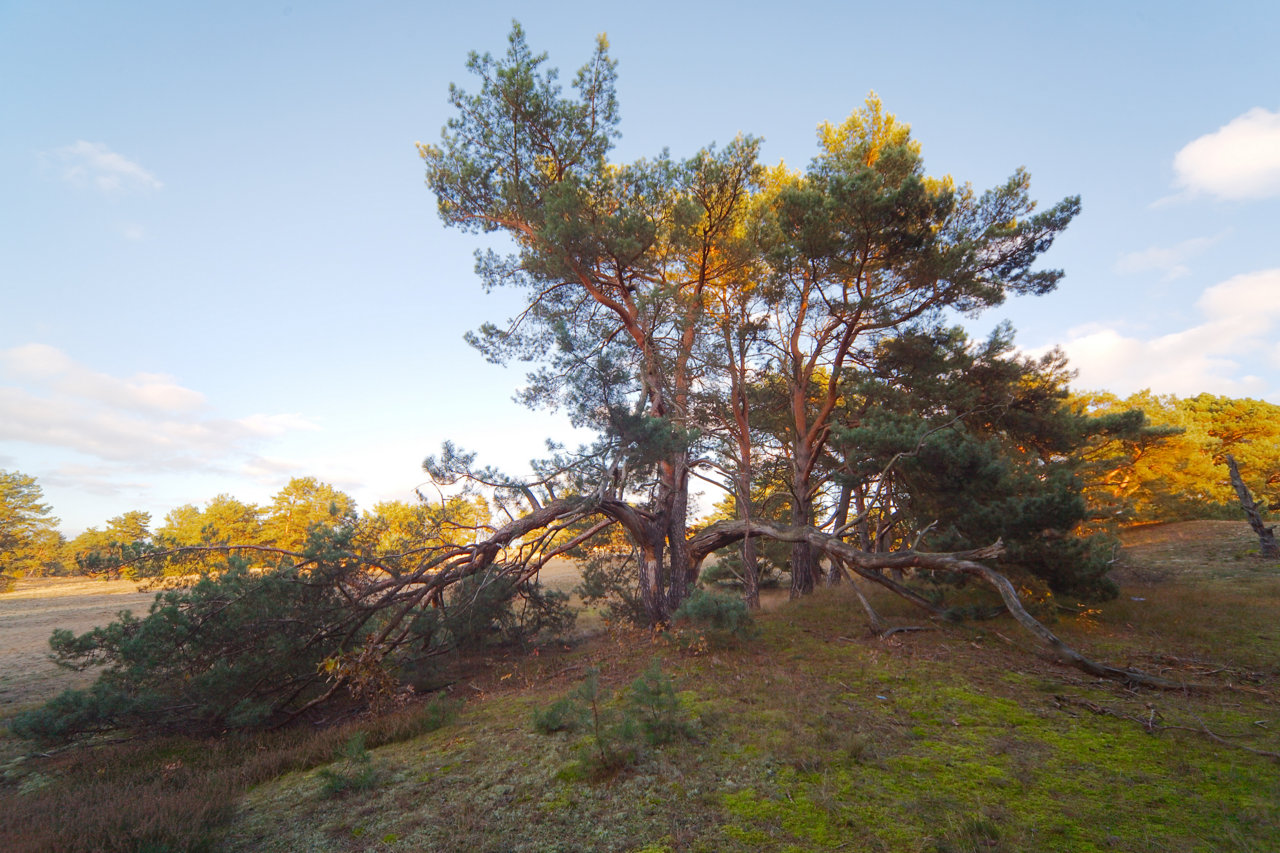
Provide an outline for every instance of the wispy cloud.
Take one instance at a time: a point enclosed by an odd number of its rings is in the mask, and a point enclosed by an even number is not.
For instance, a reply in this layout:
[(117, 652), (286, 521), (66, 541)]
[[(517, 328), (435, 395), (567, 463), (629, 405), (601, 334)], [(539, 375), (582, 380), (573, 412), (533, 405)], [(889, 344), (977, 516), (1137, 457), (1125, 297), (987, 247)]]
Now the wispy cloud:
[(1179, 187), (1191, 194), (1205, 194), (1232, 200), (1280, 196), (1280, 112), (1273, 112), (1260, 107), (1250, 110), (1217, 130), (1193, 140), (1178, 152), (1173, 161)]
[(42, 344), (30, 344), (0, 351), (0, 442), (17, 442), (72, 451), (94, 460), (124, 467), (133, 472), (230, 471), (249, 463), (263, 441), (300, 429), (317, 429), (299, 414), (253, 414), (239, 419), (216, 415), (203, 393), (181, 385), (165, 374), (140, 373), (123, 379), (83, 366), (58, 348)]
[(86, 494), (104, 498), (113, 498), (125, 496), (133, 497), (149, 492), (150, 484), (144, 480), (130, 477), (119, 465), (68, 463), (42, 475), (40, 481), (42, 485), (71, 490), (81, 494)]
[(153, 173), (137, 163), (113, 151), (105, 144), (80, 140), (73, 144), (55, 149), (52, 153), (60, 165), (63, 179), (75, 185), (92, 187), (105, 192), (113, 192), (131, 188), (159, 190), (164, 185)]
[(1161, 273), (1163, 280), (1170, 281), (1190, 274), (1191, 270), (1188, 261), (1212, 245), (1220, 239), (1220, 235), (1207, 238), (1193, 238), (1169, 247), (1152, 247), (1142, 250), (1121, 255), (1116, 263), (1115, 268), (1117, 272), (1128, 274), (1151, 272)]
[(162, 374), (141, 373), (127, 379), (118, 378), (91, 369), (77, 362), (60, 349), (44, 344), (28, 344), (0, 351), (0, 369), (9, 378), (39, 383), (65, 397), (96, 401), (110, 408), (157, 412), (188, 412), (206, 405), (205, 395), (177, 384), (172, 377)]
[(1063, 346), (1079, 375), (1075, 384), (1082, 388), (1104, 388), (1124, 395), (1147, 387), (1157, 392), (1190, 395), (1206, 392), (1235, 396), (1274, 396), (1280, 391), (1258, 375), (1256, 367), (1280, 367), (1280, 348), (1275, 339), (1280, 326), (1280, 268), (1239, 275), (1206, 289), (1196, 303), (1201, 316), (1197, 324), (1173, 333), (1145, 338), (1126, 332), (1116, 325), (1095, 324), (1072, 331)]

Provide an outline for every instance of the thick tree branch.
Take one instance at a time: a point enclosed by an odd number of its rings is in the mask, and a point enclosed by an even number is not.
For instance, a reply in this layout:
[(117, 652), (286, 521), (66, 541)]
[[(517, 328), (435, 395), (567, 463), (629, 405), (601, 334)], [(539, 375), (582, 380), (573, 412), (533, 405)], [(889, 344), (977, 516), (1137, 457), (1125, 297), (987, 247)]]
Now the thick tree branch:
[(1015, 619), (1052, 651), (1058, 659), (1092, 675), (1157, 689), (1189, 689), (1203, 686), (1172, 681), (1135, 670), (1129, 670), (1098, 663), (1077, 652), (1027, 612), (1011, 582), (1002, 574), (975, 561), (994, 558), (1004, 551), (1000, 543), (969, 551), (941, 554), (913, 551), (882, 553), (863, 552), (832, 536), (812, 528), (789, 527), (756, 521), (729, 521), (715, 524), (693, 536), (690, 551), (699, 561), (712, 551), (748, 536), (761, 536), (785, 542), (807, 542), (813, 547), (843, 561), (861, 575), (901, 595), (903, 588), (879, 574), (879, 570), (915, 568), (953, 572), (979, 578), (996, 590)]

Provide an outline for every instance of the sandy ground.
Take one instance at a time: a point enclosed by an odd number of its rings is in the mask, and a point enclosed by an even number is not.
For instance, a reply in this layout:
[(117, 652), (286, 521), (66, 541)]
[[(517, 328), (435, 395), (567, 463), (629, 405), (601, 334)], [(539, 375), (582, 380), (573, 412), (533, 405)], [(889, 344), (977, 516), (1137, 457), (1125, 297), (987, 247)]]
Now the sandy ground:
[[(93, 673), (78, 673), (58, 667), (49, 657), (49, 637), (55, 629), (63, 628), (79, 633), (113, 621), (121, 610), (130, 610), (137, 616), (145, 616), (155, 596), (155, 591), (140, 591), (138, 582), (80, 578), (38, 578), (19, 580), (15, 589), (0, 596), (0, 720), (22, 709), (47, 700), (65, 688), (85, 686), (93, 680)], [(569, 591), (579, 582), (577, 566), (568, 560), (553, 560), (542, 570), (542, 582), (552, 588)]]
[(544, 586), (566, 592), (570, 591), (580, 582), (580, 573), (576, 563), (565, 559), (552, 559), (541, 570), (539, 574), (539, 580)]
[(1120, 532), (1123, 550), (1111, 576), (1118, 581), (1156, 582), (1175, 578), (1182, 579), (1249, 577), (1261, 572), (1274, 573), (1277, 567), (1274, 561), (1264, 560), (1258, 555), (1259, 540), (1244, 519), (1239, 521), (1201, 520), (1136, 526)]
[(138, 592), (138, 583), (131, 581), (111, 581), (80, 578), (21, 579), (13, 591), (0, 596), (0, 719), (21, 708), (47, 699), (62, 689), (87, 684), (94, 676), (60, 669), (49, 658), (48, 638), (55, 629), (66, 628), (78, 633), (111, 622), (120, 610), (131, 610), (136, 615), (144, 615), (154, 598), (155, 592)]

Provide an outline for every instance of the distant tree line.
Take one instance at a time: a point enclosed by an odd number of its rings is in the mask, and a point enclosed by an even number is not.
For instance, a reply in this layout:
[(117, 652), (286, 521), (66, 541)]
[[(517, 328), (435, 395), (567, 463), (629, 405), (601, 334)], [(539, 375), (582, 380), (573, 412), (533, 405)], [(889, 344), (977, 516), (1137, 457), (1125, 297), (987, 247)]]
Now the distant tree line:
[[(963, 544), (1007, 536), (1013, 523), (1008, 504), (1000, 505), (998, 526), (961, 517), (970, 512), (992, 513), (992, 495), (1004, 489), (1030, 500), (1038, 489), (1028, 485), (1068, 475), (1078, 482), (1084, 503), (1072, 514), (1082, 529), (1097, 531), (1127, 524), (1196, 519), (1240, 519), (1240, 510), (1225, 464), (1226, 453), (1234, 454), (1248, 488), (1265, 511), (1280, 506), (1280, 406), (1263, 401), (1202, 394), (1185, 398), (1142, 391), (1124, 398), (1107, 392), (1066, 392), (1067, 365), (1056, 355), (1033, 366), (1009, 360), (1008, 330), (1001, 330), (981, 346), (971, 347), (960, 330), (950, 330), (940, 339), (906, 338), (895, 341), (896, 360), (886, 360), (883, 369), (911, 382), (886, 383), (861, 404), (875, 411), (874, 426), (841, 430), (839, 446), (882, 447), (861, 465), (876, 470), (900, 447), (911, 449), (933, 424), (951, 421), (963, 401), (920, 400), (943, 374), (990, 395), (999, 388), (991, 369), (1003, 357), (1003, 393), (1016, 385), (1022, 388), (1020, 406), (1001, 408), (1006, 421), (1017, 410), (1025, 434), (1034, 422), (1042, 445), (1032, 452), (1032, 435), (1004, 432), (1003, 444), (1021, 440), (1022, 470), (1034, 465), (1035, 477), (1015, 475), (1016, 457), (987, 443), (989, 468), (981, 476), (959, 477), (955, 466), (982, 469), (974, 436), (995, 433), (995, 418), (981, 430), (943, 430), (928, 436), (898, 476), (911, 480), (929, 479), (929, 488), (901, 492), (930, 496), (862, 516), (854, 532), (868, 551), (883, 546), (888, 519), (910, 513)], [(263, 507), (221, 493), (201, 506), (186, 504), (171, 510), (153, 531), (149, 512), (127, 511), (68, 540), (61, 533), (36, 478), (17, 471), (0, 471), (0, 572), (8, 578), (92, 574), (111, 568), (103, 558), (138, 545), (177, 547), (252, 544), (299, 551), (312, 525), (358, 527), (365, 547), (382, 552), (405, 551), (440, 531), (444, 516), (467, 509), (453, 524), (458, 535), (483, 528), (491, 520), (484, 500), (454, 502), (448, 513), (423, 502), (385, 502), (359, 513), (352, 497), (312, 477), (294, 478)], [(753, 499), (773, 522), (782, 520), (785, 504), (764, 499), (781, 485), (764, 478), (753, 485)], [(842, 487), (830, 512), (861, 514), (867, 502), (851, 485)], [(787, 571), (788, 548), (761, 549), (762, 572), (776, 576)], [(922, 348), (936, 358), (932, 381), (917, 364), (910, 371), (902, 358)], [(712, 520), (735, 517), (735, 497), (729, 493), (708, 517)], [(215, 560), (207, 557), (174, 563), (173, 571), (190, 571)], [(719, 577), (729, 576), (738, 556), (726, 552)], [(984, 490), (982, 500), (955, 491), (954, 485)], [(837, 470), (850, 463), (833, 456), (829, 461)], [(966, 361), (969, 369), (952, 370), (956, 358)], [(1045, 423), (1057, 417), (1057, 436)]]
[[(434, 506), (426, 502), (386, 501), (360, 513), (353, 497), (313, 477), (293, 477), (266, 505), (249, 504), (227, 494), (219, 494), (201, 506), (186, 503), (166, 513), (163, 523), (153, 529), (150, 513), (135, 509), (109, 519), (102, 528), (91, 527), (69, 540), (60, 533), (35, 477), (16, 472), (0, 471), (0, 568), (9, 578), (101, 574), (140, 577), (157, 574), (182, 575), (206, 573), (224, 564), (224, 555), (215, 552), (219, 546), (237, 545), (262, 547), (252, 564), (276, 565), (283, 559), (271, 551), (301, 552), (315, 528), (350, 531), (354, 545), (370, 553), (393, 553), (444, 540), (468, 541), (489, 523), (487, 503), (481, 499), (456, 499)], [(159, 552), (171, 553), (160, 568), (139, 558)]]

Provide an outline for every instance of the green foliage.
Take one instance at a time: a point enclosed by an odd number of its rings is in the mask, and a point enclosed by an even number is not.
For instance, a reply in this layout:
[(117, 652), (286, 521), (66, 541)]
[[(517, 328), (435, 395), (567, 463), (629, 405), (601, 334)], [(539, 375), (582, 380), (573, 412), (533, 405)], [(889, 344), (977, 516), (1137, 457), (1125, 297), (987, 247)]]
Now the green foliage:
[(1109, 535), (1085, 529), (1092, 519), (1080, 474), (1084, 463), (1078, 453), (1100, 431), (1137, 428), (1141, 422), (1121, 424), (1078, 414), (1066, 404), (1069, 373), (1059, 352), (1034, 360), (1015, 355), (1011, 329), (1002, 325), (987, 341), (974, 345), (960, 328), (922, 328), (883, 342), (874, 355), (875, 374), (849, 389), (850, 426), (837, 429), (834, 443), (839, 455), (839, 475), (859, 484), (877, 482), (867, 526), (877, 531), (868, 547), (882, 550), (910, 544), (918, 531), (929, 530), (919, 546), (928, 551), (966, 550), (1001, 540), (1006, 546), (1005, 566), (1046, 581), (1056, 592), (1101, 600), (1116, 595), (1115, 586), (1106, 578), (1115, 542)]
[[(226, 545), (254, 545), (262, 543), (262, 509), (254, 504), (247, 504), (227, 494), (220, 494), (207, 502), (203, 510), (192, 504), (179, 506), (167, 513), (164, 522), (154, 533), (153, 540), (159, 548), (192, 548)], [(166, 562), (141, 564), (133, 570), (152, 574), (179, 575), (214, 572), (220, 569), (224, 559), (218, 554), (193, 552), (176, 555)]]
[[(307, 571), (289, 567), (263, 572), (251, 571), (244, 562), (231, 557), (220, 575), (203, 577), (195, 586), (159, 593), (146, 617), (139, 619), (125, 610), (117, 621), (78, 636), (67, 630), (56, 631), (49, 642), (58, 664), (77, 670), (103, 667), (96, 682), (88, 689), (67, 691), (41, 708), (15, 716), (10, 728), (19, 736), (48, 741), (66, 740), (114, 729), (203, 733), (254, 727), (278, 720), (310, 699), (321, 682), (320, 663), (363, 636), (369, 616), (351, 609), (341, 590), (354, 567), (340, 560), (320, 561)], [(317, 538), (312, 547), (319, 558), (332, 543)]]
[(597, 775), (614, 772), (636, 761), (639, 755), (636, 740), (638, 725), (634, 716), (609, 704), (610, 692), (600, 686), (598, 668), (592, 667), (582, 683), (572, 694), (582, 705), (589, 742), (585, 750), (585, 762)]
[[(698, 579), (698, 584), (737, 588), (745, 588), (749, 579), (744, 559), (744, 542), (739, 542), (714, 552), (714, 558), (705, 561)], [(755, 559), (755, 581), (758, 589), (772, 588), (781, 585), (790, 552), (790, 544), (757, 537), (753, 541), (752, 553)], [(779, 484), (769, 482), (762, 473), (758, 480), (752, 502), (751, 512), (753, 518), (786, 524), (785, 507), (778, 501), (772, 501), (773, 512), (764, 512), (764, 497)], [(707, 521), (737, 520), (741, 517), (738, 498), (727, 494), (714, 508)]]
[(544, 734), (556, 732), (585, 732), (586, 740), (581, 749), (581, 764), (592, 775), (603, 775), (615, 772), (639, 760), (641, 739), (650, 746), (659, 746), (693, 734), (692, 728), (684, 716), (670, 678), (662, 673), (657, 661), (653, 662), (620, 696), (614, 696), (601, 686), (599, 668), (592, 667), (581, 684), (546, 708), (535, 710), (532, 721), (534, 730)]
[(579, 730), (585, 720), (583, 707), (571, 696), (563, 696), (544, 709), (535, 709), (532, 718), (532, 724), (535, 731), (542, 734), (549, 734), (562, 731), (571, 732)]
[(325, 781), (322, 790), (325, 796), (338, 796), (348, 793), (368, 790), (376, 786), (379, 780), (380, 768), (374, 764), (371, 754), (365, 746), (365, 732), (357, 732), (344, 743), (333, 765), (318, 770), (318, 775)]
[(570, 607), (568, 594), (496, 572), (467, 576), (453, 585), (443, 606), (421, 610), (412, 623), (412, 629), (421, 651), (432, 654), (448, 651), (473, 651), (493, 646), (510, 645), (526, 646), (540, 638), (557, 637), (570, 632), (576, 620), (576, 611)]
[(647, 624), (648, 616), (641, 597), (634, 554), (629, 551), (612, 548), (603, 548), (587, 555), (580, 565), (580, 583), (575, 589), (586, 606), (600, 608), (605, 621), (640, 625)]
[[(354, 700), (378, 708), (397, 696), (397, 674), (419, 687), (439, 674), (428, 662), (437, 654), (536, 641), (539, 636), (557, 636), (571, 629), (576, 615), (564, 595), (499, 571), (467, 576), (441, 588), (441, 598), (422, 605), (405, 592), (391, 608), (381, 596), (363, 597), (371, 588), (370, 562), (357, 551), (357, 528), (312, 523), (306, 545), (285, 563), (272, 552), (266, 567), (223, 553), (220, 564), (212, 562), (208, 551), (195, 551), (202, 573), (196, 582), (159, 594), (145, 619), (123, 612), (117, 621), (78, 636), (68, 631), (55, 632), (50, 644), (60, 665), (79, 670), (100, 669), (92, 687), (65, 692), (42, 708), (17, 716), (12, 729), (21, 736), (46, 741), (68, 740), (119, 729), (198, 733), (254, 728), (288, 720), (317, 701)], [(175, 567), (167, 551), (152, 554), (166, 570)], [(104, 565), (119, 568), (122, 550), (105, 556)], [(247, 509), (227, 498), (210, 505)], [(140, 559), (158, 546), (136, 544)], [(199, 535), (209, 537), (217, 532), (205, 524)], [(400, 632), (394, 629), (401, 618), (409, 618)], [(395, 578), (386, 563), (374, 563)]]
[(150, 513), (138, 510), (133, 510), (108, 520), (106, 532), (115, 542), (130, 543), (147, 541), (151, 536), (149, 528), (151, 520)]
[(689, 625), (700, 631), (743, 639), (755, 637), (756, 629), (746, 604), (741, 598), (695, 588), (672, 615), (672, 622), (674, 626)]
[(351, 497), (313, 477), (294, 477), (275, 495), (262, 520), (260, 541), (264, 544), (292, 551), (302, 550), (311, 531), (316, 526), (338, 529), (352, 526), (356, 519), (355, 502)]
[(661, 671), (658, 662), (654, 660), (640, 677), (631, 684), (626, 698), (630, 708), (638, 717), (641, 730), (649, 745), (657, 746), (669, 743), (679, 738), (692, 736), (692, 728), (684, 718), (670, 678)]
[(443, 544), (464, 546), (473, 540), (477, 531), (482, 529), (491, 521), (488, 500), (478, 497), (451, 497), (436, 505), (421, 500), (413, 502), (395, 501), (382, 502), (361, 514), (354, 539), (355, 544), (362, 553), (375, 554), (381, 563), (392, 573), (412, 570), (416, 556), (425, 548), (432, 548)]
[(1097, 505), (1113, 507), (1122, 521), (1168, 521), (1192, 519), (1239, 519), (1239, 505), (1226, 473), (1225, 456), (1229, 453), (1236, 457), (1245, 483), (1261, 506), (1280, 507), (1280, 405), (1249, 399), (1233, 399), (1206, 394), (1185, 398), (1142, 391), (1123, 399), (1109, 393), (1095, 392), (1076, 395), (1071, 401), (1079, 411), (1100, 418), (1115, 418), (1127, 413), (1141, 416), (1144, 426), (1138, 431), (1103, 433), (1081, 453), (1087, 462), (1089, 498)]

